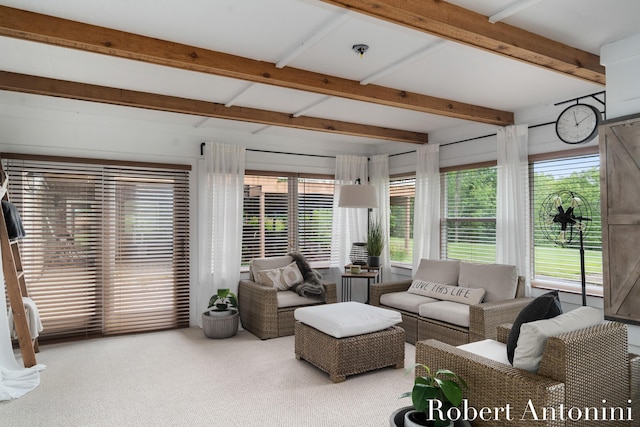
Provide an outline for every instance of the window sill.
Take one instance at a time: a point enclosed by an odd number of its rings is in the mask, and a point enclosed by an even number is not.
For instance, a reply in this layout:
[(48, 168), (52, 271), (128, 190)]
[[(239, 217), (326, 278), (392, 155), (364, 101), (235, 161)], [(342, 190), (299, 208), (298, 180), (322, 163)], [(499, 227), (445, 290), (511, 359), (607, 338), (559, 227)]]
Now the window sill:
[[(582, 291), (581, 286), (578, 284), (567, 282), (536, 279), (531, 281), (532, 288), (548, 290), (558, 290), (562, 292), (581, 295)], [(603, 290), (602, 286), (586, 285), (586, 295), (592, 297), (603, 298)]]

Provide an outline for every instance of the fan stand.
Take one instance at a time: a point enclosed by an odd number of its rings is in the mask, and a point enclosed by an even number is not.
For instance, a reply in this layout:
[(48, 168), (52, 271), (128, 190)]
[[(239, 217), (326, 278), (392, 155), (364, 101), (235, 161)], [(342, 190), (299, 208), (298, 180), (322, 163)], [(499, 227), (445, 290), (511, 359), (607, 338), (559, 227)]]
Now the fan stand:
[(585, 254), (583, 240), (583, 235), (582, 226), (579, 227), (580, 249), (580, 255), (581, 277), (582, 299), (582, 306), (586, 306), (586, 285), (585, 262)]

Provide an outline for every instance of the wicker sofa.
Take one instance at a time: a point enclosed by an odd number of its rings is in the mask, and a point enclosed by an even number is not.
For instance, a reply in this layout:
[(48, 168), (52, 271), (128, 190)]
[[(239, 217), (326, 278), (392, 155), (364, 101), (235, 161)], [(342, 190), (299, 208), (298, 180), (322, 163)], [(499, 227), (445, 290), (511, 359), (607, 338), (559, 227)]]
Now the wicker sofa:
[(261, 339), (267, 339), (293, 335), (295, 326), (294, 312), (296, 308), (312, 305), (337, 302), (336, 284), (328, 281), (322, 281), (325, 292), (324, 300), (314, 297), (303, 297), (290, 290), (280, 290), (257, 283), (254, 279), (255, 271), (284, 267), (293, 261), (292, 256), (282, 256), (269, 258), (253, 259), (250, 264), (250, 276), (248, 280), (240, 280), (238, 290), (238, 301), (240, 317), (243, 328), (249, 331)]
[[(605, 322), (600, 324), (549, 337), (543, 347), (538, 372), (530, 372), (484, 356), (491, 352), (470, 352), (464, 349), (434, 340), (419, 341), (416, 346), (416, 362), (428, 365), (432, 370), (449, 369), (467, 381), (468, 388), (464, 396), (470, 408), (504, 408), (509, 404), (511, 420), (506, 419), (505, 412), (493, 413), (484, 420), (476, 419), (471, 423), (475, 426), (541, 427), (554, 426), (636, 426), (633, 421), (585, 419), (584, 408), (602, 408), (619, 407), (624, 409), (622, 415), (627, 416), (628, 407), (637, 423), (637, 415), (640, 411), (640, 356), (628, 353), (626, 325), (616, 322)], [(510, 324), (497, 327), (497, 342), (507, 343)], [(542, 420), (543, 408), (555, 408), (555, 416), (548, 410), (546, 420)], [(568, 412), (573, 408), (583, 410), (581, 419), (577, 419), (577, 410), (573, 409), (573, 420)], [(538, 419), (534, 421), (531, 408), (535, 409)], [(484, 345), (484, 341), (472, 345)], [(417, 368), (416, 375), (422, 374)]]
[[(514, 266), (495, 264), (477, 264), (462, 262), (455, 260), (427, 260), (423, 259), (413, 279), (375, 284), (370, 286), (370, 304), (399, 311), (402, 315), (403, 320), (400, 326), (404, 328), (406, 341), (412, 344), (422, 340), (435, 339), (453, 345), (458, 345), (490, 338), (495, 339), (496, 335), (495, 329), (498, 325), (513, 322), (519, 313), (532, 299), (524, 297), (524, 278), (518, 276)], [(416, 280), (445, 284), (475, 289), (486, 288), (487, 292), (482, 302), (468, 305), (415, 294), (411, 292), (410, 287), (414, 286)], [(441, 314), (420, 315), (427, 308), (435, 308), (440, 305), (444, 306)], [(427, 307), (428, 303), (437, 305)]]

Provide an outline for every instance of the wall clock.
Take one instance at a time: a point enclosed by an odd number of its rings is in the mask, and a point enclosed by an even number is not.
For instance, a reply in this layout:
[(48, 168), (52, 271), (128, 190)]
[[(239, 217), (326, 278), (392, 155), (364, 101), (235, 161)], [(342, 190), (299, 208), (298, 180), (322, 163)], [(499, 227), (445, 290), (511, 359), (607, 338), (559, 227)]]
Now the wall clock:
[(578, 144), (590, 141), (596, 136), (601, 114), (599, 110), (595, 107), (587, 104), (580, 104), (578, 103), (570, 106), (560, 113), (556, 122), (556, 132), (559, 138), (564, 142), (568, 144)]

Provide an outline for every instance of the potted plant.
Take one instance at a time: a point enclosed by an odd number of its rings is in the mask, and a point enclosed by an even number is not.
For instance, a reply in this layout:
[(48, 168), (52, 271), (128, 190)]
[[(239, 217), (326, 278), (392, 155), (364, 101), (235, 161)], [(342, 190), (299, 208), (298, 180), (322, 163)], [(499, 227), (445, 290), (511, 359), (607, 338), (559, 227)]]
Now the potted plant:
[(367, 246), (367, 262), (369, 267), (380, 267), (380, 256), (384, 247), (384, 231), (382, 225), (379, 221), (375, 220), (371, 222), (368, 231), (366, 248)]
[(210, 298), (208, 308), (202, 315), (202, 325), (206, 336), (210, 338), (225, 338), (233, 336), (237, 333), (239, 322), (238, 303), (236, 295), (227, 288), (221, 288)]
[[(411, 427), (424, 426), (435, 427), (453, 427), (454, 422), (446, 416), (450, 408), (457, 407), (462, 403), (463, 390), (468, 387), (465, 381), (452, 371), (444, 369), (440, 369), (433, 374), (428, 366), (421, 364), (417, 364), (413, 367), (422, 367), (426, 372), (426, 376), (416, 376), (412, 391), (404, 393), (401, 397), (412, 397), (413, 409), (406, 412), (404, 418), (404, 427)], [(430, 402), (434, 408), (440, 408), (440, 411), (430, 411)], [(432, 404), (433, 399), (439, 401), (437, 404)], [(442, 413), (443, 417), (439, 417)]]

